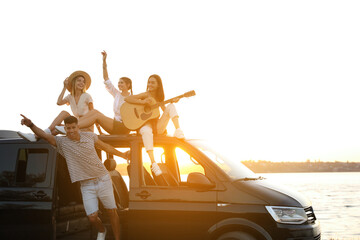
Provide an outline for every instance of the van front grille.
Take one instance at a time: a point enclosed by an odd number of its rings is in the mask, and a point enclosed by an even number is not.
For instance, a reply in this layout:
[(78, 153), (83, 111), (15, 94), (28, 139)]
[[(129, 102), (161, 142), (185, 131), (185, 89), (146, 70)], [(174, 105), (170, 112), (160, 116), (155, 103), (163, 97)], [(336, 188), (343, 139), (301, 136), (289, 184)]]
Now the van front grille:
[(316, 218), (312, 207), (311, 206), (307, 208), (304, 208), (305, 211), (308, 218), (308, 223), (311, 224), (315, 222)]

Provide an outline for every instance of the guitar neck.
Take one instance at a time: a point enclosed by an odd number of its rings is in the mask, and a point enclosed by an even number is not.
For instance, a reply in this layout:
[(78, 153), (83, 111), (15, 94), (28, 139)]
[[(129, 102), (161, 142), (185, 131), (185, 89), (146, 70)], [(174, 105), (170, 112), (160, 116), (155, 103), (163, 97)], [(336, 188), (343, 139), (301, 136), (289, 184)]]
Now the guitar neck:
[(183, 93), (182, 95), (180, 95), (176, 97), (160, 102), (155, 104), (151, 106), (152, 109), (162, 106), (173, 101), (178, 98), (180, 99), (181, 98), (185, 97)]

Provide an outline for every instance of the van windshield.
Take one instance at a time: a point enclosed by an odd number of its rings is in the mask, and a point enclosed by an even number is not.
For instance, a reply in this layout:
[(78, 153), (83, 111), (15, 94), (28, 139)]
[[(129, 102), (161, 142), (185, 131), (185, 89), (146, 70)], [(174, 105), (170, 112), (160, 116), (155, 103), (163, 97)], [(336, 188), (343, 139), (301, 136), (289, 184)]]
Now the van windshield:
[(235, 158), (234, 160), (230, 160), (230, 158), (226, 157), (222, 154), (220, 154), (214, 150), (216, 148), (211, 146), (208, 142), (201, 140), (189, 140), (187, 141), (196, 147), (206, 155), (213, 162), (218, 166), (233, 180), (250, 180), (261, 179), (253, 172), (244, 165), (238, 160), (238, 162)]

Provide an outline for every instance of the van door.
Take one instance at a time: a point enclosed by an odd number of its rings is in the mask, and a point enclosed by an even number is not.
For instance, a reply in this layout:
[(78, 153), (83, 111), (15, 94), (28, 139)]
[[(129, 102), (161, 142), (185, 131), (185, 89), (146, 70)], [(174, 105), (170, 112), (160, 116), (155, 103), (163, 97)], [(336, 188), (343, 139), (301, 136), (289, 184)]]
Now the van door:
[(57, 172), (55, 188), (57, 193), (56, 196), (56, 215), (56, 238), (62, 237), (66, 235), (70, 235), (80, 231), (89, 230), (90, 226), (89, 221), (84, 208), (80, 189), (80, 185), (78, 182), (72, 183), (70, 177), (65, 158), (58, 153), (57, 160)]
[(130, 197), (128, 225), (129, 229), (129, 239), (205, 239), (208, 230), (216, 221), (216, 200), (217, 192), (215, 188), (206, 190), (191, 187), (186, 184), (186, 175), (192, 172), (199, 172), (205, 175), (205, 169), (193, 159), (183, 150), (174, 146), (162, 146), (154, 148), (155, 158), (163, 172), (162, 178), (157, 177), (152, 174), (150, 168), (150, 161), (144, 149), (141, 155), (141, 159), (138, 166), (131, 164), (131, 171), (138, 173), (130, 175), (131, 178), (136, 177), (140, 179), (138, 186), (131, 186)]
[(0, 207), (0, 239), (53, 239), (54, 235), (52, 210), (53, 206), (53, 192), (54, 180), (53, 182), (55, 151), (51, 146), (44, 144), (0, 144)]

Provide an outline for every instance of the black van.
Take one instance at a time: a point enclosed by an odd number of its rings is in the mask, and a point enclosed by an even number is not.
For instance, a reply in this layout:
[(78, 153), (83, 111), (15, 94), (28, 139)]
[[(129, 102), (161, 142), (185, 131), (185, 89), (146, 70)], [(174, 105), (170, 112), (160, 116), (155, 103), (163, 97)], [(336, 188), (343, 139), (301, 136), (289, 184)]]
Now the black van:
[[(116, 164), (106, 164), (112, 176), (117, 203), (122, 226), (122, 239), (197, 239), (220, 240), (231, 239), (246, 240), (263, 239), (283, 240), (287, 239), (300, 240), (321, 239), (320, 226), (312, 208), (310, 201), (298, 193), (273, 184), (266, 179), (259, 177), (239, 162), (230, 161), (216, 153), (199, 140), (182, 140), (165, 136), (155, 136), (155, 157), (164, 174), (155, 177), (150, 170), (150, 161), (143, 146), (141, 137), (136, 135), (106, 135), (99, 138), (122, 151), (131, 150), (131, 160), (127, 163), (120, 158), (116, 169)], [(56, 153), (56, 149), (42, 140), (35, 143), (31, 143), (21, 139), (14, 132), (0, 131), (0, 239), (28, 239), (32, 236), (37, 239), (54, 239), (79, 232), (86, 232), (83, 239), (93, 239), (82, 205), (78, 185), (70, 183), (64, 159)], [(100, 157), (106, 158), (104, 153), (99, 152)], [(21, 238), (20, 232), (24, 232), (25, 238)], [(232, 143), (231, 139), (223, 139)]]
[(55, 148), (43, 140), (35, 143), (31, 143), (20, 138), (15, 131), (0, 131), (0, 239), (55, 239), (60, 236), (90, 229), (90, 225), (85, 213), (82, 203), (81, 195), (79, 185), (71, 183), (65, 160), (62, 156), (57, 153)]

